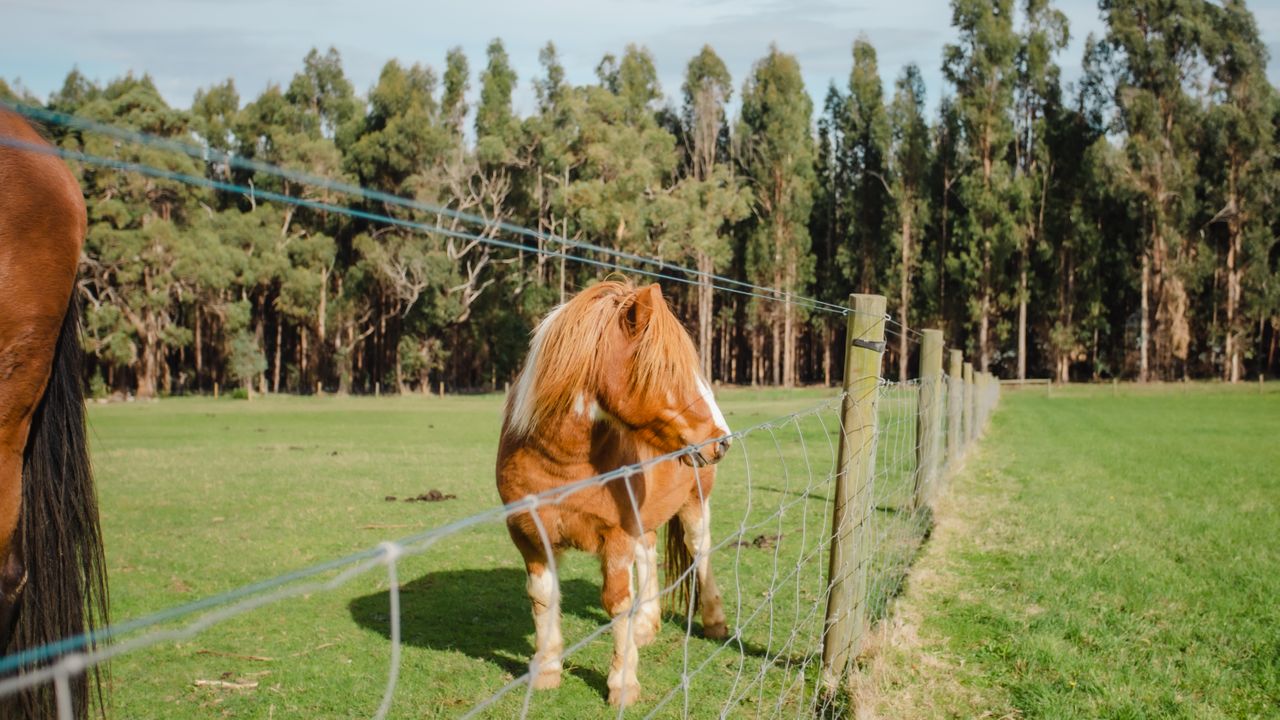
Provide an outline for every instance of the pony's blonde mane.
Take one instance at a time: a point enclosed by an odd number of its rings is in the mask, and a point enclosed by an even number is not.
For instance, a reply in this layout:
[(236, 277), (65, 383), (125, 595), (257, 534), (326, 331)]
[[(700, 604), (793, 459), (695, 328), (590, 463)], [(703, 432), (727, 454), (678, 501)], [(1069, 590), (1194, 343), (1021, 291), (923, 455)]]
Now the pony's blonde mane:
[[(550, 312), (535, 329), (526, 363), (518, 378), (509, 411), (509, 430), (517, 437), (526, 436), (547, 418), (561, 417), (574, 409), (585, 393), (593, 393), (605, 363), (611, 356), (608, 330), (611, 324), (621, 323), (621, 317), (635, 301), (637, 289), (630, 282), (608, 280), (593, 285)], [(698, 361), (696, 351), (688, 334), (663, 301), (656, 304), (648, 321), (638, 337), (632, 375), (628, 381), (630, 391), (642, 395), (670, 390), (678, 398), (697, 393)]]

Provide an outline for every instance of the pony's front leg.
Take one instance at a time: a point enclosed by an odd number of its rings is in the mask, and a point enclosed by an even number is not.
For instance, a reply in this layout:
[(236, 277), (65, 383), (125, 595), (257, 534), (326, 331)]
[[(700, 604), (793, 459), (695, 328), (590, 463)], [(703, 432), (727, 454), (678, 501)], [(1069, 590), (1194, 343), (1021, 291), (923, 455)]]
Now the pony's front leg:
[(548, 689), (558, 687), (561, 682), (563, 643), (561, 630), (560, 595), (558, 579), (555, 572), (545, 563), (529, 563), (527, 567), (528, 573), (526, 588), (532, 605), (535, 627), (535, 654), (531, 664), (532, 684), (535, 689)]
[(633, 611), (632, 565), (635, 559), (635, 549), (639, 541), (621, 529), (616, 529), (606, 537), (601, 550), (601, 560), (603, 579), (602, 604), (613, 620), (614, 651), (607, 682), (609, 693), (608, 699), (611, 704), (625, 706), (632, 704), (640, 697), (640, 687), (637, 679), (638, 647), (635, 637), (636, 617)]
[(637, 577), (637, 601), (639, 605), (636, 613), (633, 632), (637, 646), (642, 647), (651, 643), (655, 638), (661, 627), (661, 609), (659, 600), (660, 586), (658, 578), (657, 533), (653, 531), (646, 533), (636, 544), (635, 548)]
[(727, 627), (722, 598), (711, 569), (710, 559), (712, 543), (710, 528), (711, 517), (709, 499), (699, 500), (695, 498), (686, 503), (678, 514), (684, 529), (685, 544), (696, 565), (696, 572), (704, 636), (710, 639), (724, 639), (727, 635)]

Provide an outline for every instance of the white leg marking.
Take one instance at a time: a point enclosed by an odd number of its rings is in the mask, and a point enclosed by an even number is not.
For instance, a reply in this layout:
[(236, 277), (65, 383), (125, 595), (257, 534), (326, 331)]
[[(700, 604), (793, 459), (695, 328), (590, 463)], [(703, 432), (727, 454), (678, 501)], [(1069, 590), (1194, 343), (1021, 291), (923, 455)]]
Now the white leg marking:
[(661, 611), (658, 597), (660, 590), (657, 565), (657, 546), (649, 547), (643, 539), (636, 542), (635, 551), (638, 586), (636, 601), (640, 604), (635, 617), (636, 626), (634, 632), (637, 644), (643, 646), (651, 643), (660, 628), (661, 618)]
[(711, 516), (709, 499), (704, 499), (701, 504), (701, 512), (696, 521), (686, 528), (686, 546), (695, 559), (700, 607), (705, 634), (710, 638), (723, 638), (727, 631), (721, 595), (711, 570), (710, 557), (712, 542), (710, 530)]
[(629, 613), (631, 602), (627, 601), (616, 616), (616, 621), (613, 627), (614, 643), (614, 651), (607, 683), (609, 690), (609, 702), (614, 705), (630, 705), (639, 699), (640, 689), (637, 678), (638, 654), (638, 647), (633, 635), (633, 623)]
[(548, 568), (538, 575), (528, 574), (527, 591), (532, 603), (535, 626), (535, 654), (531, 664), (534, 687), (539, 689), (557, 687), (560, 683), (562, 666), (563, 640), (561, 633), (560, 600), (558, 581), (555, 574)]

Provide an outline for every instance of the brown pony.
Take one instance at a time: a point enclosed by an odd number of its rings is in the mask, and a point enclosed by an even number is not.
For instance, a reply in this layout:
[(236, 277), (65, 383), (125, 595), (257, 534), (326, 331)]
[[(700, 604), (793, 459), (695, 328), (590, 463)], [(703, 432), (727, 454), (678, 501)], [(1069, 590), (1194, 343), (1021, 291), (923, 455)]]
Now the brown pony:
[[(687, 333), (668, 308), (657, 284), (638, 289), (625, 282), (607, 281), (591, 286), (547, 315), (535, 330), (526, 363), (507, 402), (497, 461), (497, 487), (506, 504), (696, 445), (678, 458), (647, 465), (642, 474), (586, 486), (527, 511), (508, 518), (508, 530), (526, 565), (535, 626), (536, 650), (531, 666), (533, 688), (554, 688), (560, 684), (563, 648), (555, 559), (565, 547), (597, 554), (603, 575), (602, 604), (614, 620), (614, 652), (607, 683), (610, 703), (627, 706), (639, 699), (637, 648), (652, 641), (661, 624), (655, 531), (667, 522), (667, 576), (690, 581), (689, 568), (695, 562), (704, 633), (709, 638), (725, 638), (726, 628), (721, 598), (710, 570), (709, 496), (714, 482), (714, 467), (729, 448), (728, 428), (700, 371), (697, 354)], [(633, 564), (639, 593), (633, 597)]]
[[(78, 313), (72, 290), (86, 229), (86, 210), (80, 187), (61, 159), (29, 149), (49, 146), (24, 119), (0, 107), (0, 137), (19, 146), (0, 144), (0, 648), (7, 656), (90, 631), (106, 618), (106, 579), (96, 501), (87, 454)], [(50, 718), (56, 715), (54, 692), (47, 686), (0, 699), (0, 717)], [(89, 686), (81, 675), (71, 685), (72, 713), (77, 717), (88, 715)]]

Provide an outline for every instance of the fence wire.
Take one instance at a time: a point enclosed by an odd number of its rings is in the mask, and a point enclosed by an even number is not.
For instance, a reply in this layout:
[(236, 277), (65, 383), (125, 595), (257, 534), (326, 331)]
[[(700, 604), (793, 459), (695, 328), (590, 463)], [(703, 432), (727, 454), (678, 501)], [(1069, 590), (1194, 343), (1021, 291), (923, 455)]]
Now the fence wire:
[[(733, 434), (735, 448), (720, 466), (712, 502), (714, 525), (711, 565), (719, 576), (730, 630), (727, 639), (714, 641), (701, 638), (695, 602), (663, 623), (662, 633), (675, 638), (641, 650), (638, 675), (644, 691), (633, 713), (643, 717), (808, 717), (845, 713), (842, 697), (823, 684), (823, 635), (832, 588), (841, 577), (831, 577), (832, 509), (841, 436), (849, 437), (840, 412), (847, 395), (841, 394), (794, 413), (766, 420)], [(0, 696), (49, 682), (63, 700), (70, 678), (110, 658), (187, 640), (212, 627), (289, 599), (329, 592), (381, 568), (385, 572), (388, 669), (379, 703), (368, 706), (371, 717), (380, 718), (393, 714), (406, 632), (420, 639), (440, 630), (430, 617), (405, 611), (401, 595), (404, 558), (433, 553), (448, 557), (450, 543), (465, 533), (504, 534), (505, 518), (558, 503), (587, 488), (642, 476), (648, 467), (699, 451), (700, 445), (539, 494), (335, 561), (105, 630), (90, 650), (82, 638), (24, 655), (19, 673), (0, 679)], [(869, 481), (860, 489), (851, 533), (859, 549), (847, 572), (865, 579), (858, 589), (866, 623), (854, 636), (859, 644), (871, 625), (885, 618), (932, 523), (930, 504), (985, 422), (998, 397), (998, 384), (965, 385), (945, 375), (935, 379), (875, 383), (874, 391), (852, 403), (875, 403), (877, 420), (870, 449), (856, 461), (869, 464)], [(469, 705), (438, 713), (458, 717), (539, 717), (559, 713), (558, 691), (532, 691), (533, 665)], [(602, 668), (602, 638), (619, 622), (632, 619), (648, 597), (639, 597), (630, 611), (605, 622), (597, 613), (592, 628), (569, 640), (563, 656), (567, 666)], [(922, 387), (934, 382), (942, 391), (934, 395), (944, 422), (933, 433), (942, 452), (936, 472), (922, 470)], [(973, 426), (958, 434), (947, 432), (962, 414), (951, 400), (969, 387)], [(412, 683), (448, 683), (452, 678), (424, 675), (418, 667)], [(69, 702), (59, 702), (59, 719), (74, 717)], [(679, 579), (658, 589), (658, 600), (675, 591)], [(947, 448), (952, 436), (962, 437), (963, 448)], [(518, 587), (512, 588), (512, 602), (526, 602)], [(575, 615), (570, 630), (582, 630), (584, 618)], [(600, 698), (601, 714), (614, 714)]]
[[(932, 503), (981, 431), (998, 399), (999, 385), (942, 375), (896, 383), (869, 377), (871, 390), (857, 398), (843, 393), (796, 412), (771, 418), (734, 433), (735, 448), (717, 470), (710, 559), (722, 590), (730, 632), (724, 640), (703, 639), (694, 600), (663, 623), (662, 641), (640, 651), (638, 677), (644, 689), (631, 715), (647, 717), (808, 717), (847, 713), (847, 699), (828, 681), (833, 669), (822, 667), (834, 588), (846, 588), (860, 620), (850, 639), (853, 655), (872, 625), (885, 618), (932, 523)], [(388, 642), (387, 671), (377, 698), (354, 698), (342, 714), (418, 716), (423, 709), (396, 705), (407, 636), (423, 639), (443, 630), (438, 619), (419, 613), (405, 597), (402, 579), (447, 557), (464, 537), (479, 533), (505, 542), (505, 519), (559, 503), (586, 489), (622, 482), (635, 514), (640, 514), (631, 483), (653, 465), (693, 454), (718, 439), (564, 486), (347, 556), (185, 605), (109, 627), (90, 638), (74, 638), (0, 659), (0, 697), (43, 685), (53, 687), (60, 720), (75, 717), (69, 690), (72, 678), (115, 657), (179, 643), (237, 618), (258, 623), (262, 610), (295, 598), (322, 595), (374, 574), (385, 589), (385, 614), (371, 619), (385, 624)], [(527, 666), (469, 701), (435, 708), (433, 714), (452, 717), (536, 717), (564, 714), (558, 691), (534, 692), (538, 668), (526, 657)], [(616, 628), (628, 628), (645, 602), (675, 594), (680, 578), (633, 602), (630, 611), (608, 620), (598, 612), (575, 616), (561, 661), (598, 672), (607, 666), (599, 639)], [(614, 258), (678, 272), (687, 278), (544, 250), (553, 256), (686, 282), (694, 276), (722, 290), (844, 314), (856, 310), (696, 272), (647, 258)], [(257, 192), (236, 185), (69, 150), (30, 147), (22, 149), (232, 192)], [(323, 206), (369, 220), (475, 239), (512, 249), (533, 250), (525, 245), (352, 208)], [(833, 507), (840, 482), (856, 482), (851, 520), (833, 532)], [(447, 685), (455, 679), (417, 664), (411, 682)], [(872, 428), (848, 427), (849, 409), (874, 412)], [(916, 344), (920, 334), (885, 317), (886, 331)], [(853, 560), (833, 570), (831, 559), (837, 543)], [(839, 447), (857, 437), (849, 464), (842, 467)], [(318, 203), (271, 193), (273, 200), (319, 207)], [(108, 128), (72, 123), (66, 117), (49, 119), (98, 133)], [(116, 139), (145, 143), (151, 140), (132, 132)], [(510, 602), (527, 602), (517, 586), (512, 588)], [(600, 714), (623, 716), (600, 700)], [(256, 163), (252, 171), (272, 173), (278, 168)], [(565, 241), (564, 249), (602, 249)], [(23, 148), (21, 143), (0, 137), (0, 144)], [(381, 609), (382, 591), (371, 596)], [(190, 146), (166, 148), (191, 153)]]

